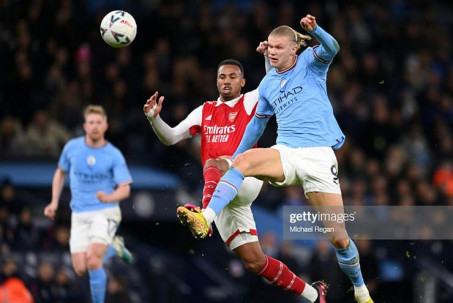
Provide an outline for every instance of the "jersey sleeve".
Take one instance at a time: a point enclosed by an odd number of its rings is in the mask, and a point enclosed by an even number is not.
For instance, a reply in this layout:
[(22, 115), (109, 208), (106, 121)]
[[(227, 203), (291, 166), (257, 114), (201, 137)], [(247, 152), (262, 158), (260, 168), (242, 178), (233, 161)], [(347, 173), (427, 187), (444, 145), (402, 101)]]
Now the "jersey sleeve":
[(73, 141), (72, 140), (65, 144), (65, 145), (59, 159), (58, 165), (62, 170), (66, 172), (69, 171), (70, 167), (70, 161), (68, 153), (69, 153), (70, 146), (71, 146)]
[(319, 47), (317, 46), (313, 47), (311, 47), (307, 48), (304, 52), (302, 52), (300, 56), (303, 61), (303, 64), (307, 66), (309, 70), (320, 76), (326, 76), (326, 74), (330, 66), (331, 61), (320, 60), (316, 55), (316, 49)]
[(305, 55), (305, 59), (309, 66), (313, 66), (319, 69), (323, 70), (327, 70), (329, 66), (333, 59), (339, 51), (340, 47), (337, 41), (327, 32), (318, 25), (317, 25), (315, 29), (310, 32), (320, 43), (320, 44), (313, 47), (310, 47), (302, 54)]
[(201, 105), (195, 109), (182, 121), (174, 128), (177, 133), (182, 132), (188, 130), (190, 131), (191, 136), (193, 136), (201, 131), (203, 105)]
[(255, 115), (258, 118), (268, 118), (273, 115), (274, 115), (274, 110), (270, 104), (265, 96), (265, 85), (263, 85), (264, 81), (263, 79), (258, 89), (259, 93), (258, 103)]
[(329, 63), (336, 55), (339, 51), (340, 47), (338, 43), (333, 36), (332, 36), (322, 28), (318, 24), (315, 29), (310, 32), (321, 44), (313, 48), (314, 54), (317, 60), (323, 63)]
[(113, 174), (114, 180), (117, 185), (125, 184), (129, 184), (132, 183), (132, 178), (128, 168), (124, 157), (120, 151), (116, 150), (113, 161), (114, 164), (113, 169)]
[(244, 107), (246, 111), (247, 115), (250, 115), (258, 102), (259, 94), (259, 90), (258, 88), (254, 90), (249, 92), (244, 95)]
[(202, 110), (203, 106), (200, 106), (194, 110), (182, 121), (175, 127), (171, 127), (161, 119), (160, 115), (153, 119), (148, 119), (155, 133), (162, 142), (166, 145), (172, 145), (182, 140), (189, 138), (200, 131), (200, 129), (202, 118)]

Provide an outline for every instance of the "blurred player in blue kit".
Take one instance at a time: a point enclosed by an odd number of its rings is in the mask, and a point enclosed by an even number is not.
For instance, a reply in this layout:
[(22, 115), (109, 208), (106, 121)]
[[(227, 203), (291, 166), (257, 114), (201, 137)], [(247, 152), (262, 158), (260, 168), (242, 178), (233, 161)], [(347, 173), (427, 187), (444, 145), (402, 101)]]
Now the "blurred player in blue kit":
[[(337, 160), (333, 149), (338, 149), (343, 145), (345, 138), (336, 120), (327, 94), (326, 81), (328, 69), (339, 48), (337, 41), (317, 24), (314, 16), (308, 15), (300, 19), (301, 26), (319, 41), (320, 45), (306, 48), (298, 57), (296, 53), (300, 47), (306, 45), (300, 37), (309, 38), (298, 33), (289, 26), (281, 26), (273, 30), (268, 37), (267, 48), (270, 63), (274, 69), (267, 73), (259, 87), (259, 99), (255, 115), (248, 125), (242, 140), (233, 156), (234, 160), (229, 170), (221, 179), (207, 208), (199, 212), (180, 206), (177, 211), (179, 216), (187, 219), (185, 223), (198, 238), (206, 237), (210, 226), (222, 209), (227, 206), (236, 195), (245, 177), (253, 177), (270, 182), (277, 186), (285, 186), (301, 184), (311, 205), (319, 212), (330, 212), (332, 208), (343, 208), (343, 204), (338, 176)], [(348, 235), (344, 223), (324, 221), (325, 227), (334, 227), (334, 232), (329, 234), (330, 241), (334, 245), (339, 265), (354, 285), (354, 296), (359, 303), (373, 303), (363, 279), (360, 267), (358, 250)], [(270, 148), (251, 148), (262, 135), (269, 119), (275, 113), (278, 129), (277, 144)]]
[(89, 275), (92, 303), (104, 303), (107, 279), (103, 264), (108, 259), (117, 255), (129, 264), (133, 262), (132, 254), (125, 248), (123, 238), (114, 236), (121, 221), (121, 214), (119, 202), (129, 197), (132, 179), (122, 153), (104, 138), (108, 127), (107, 116), (102, 106), (90, 105), (84, 111), (85, 121), (84, 125), (85, 136), (75, 138), (66, 143), (61, 155), (53, 178), (51, 203), (45, 207), (44, 214), (53, 220), (57, 211), (60, 197), (67, 174), (69, 174), (71, 197), (70, 207), (72, 211), (71, 224), (70, 248), (74, 270), (78, 276), (84, 276), (88, 270)]

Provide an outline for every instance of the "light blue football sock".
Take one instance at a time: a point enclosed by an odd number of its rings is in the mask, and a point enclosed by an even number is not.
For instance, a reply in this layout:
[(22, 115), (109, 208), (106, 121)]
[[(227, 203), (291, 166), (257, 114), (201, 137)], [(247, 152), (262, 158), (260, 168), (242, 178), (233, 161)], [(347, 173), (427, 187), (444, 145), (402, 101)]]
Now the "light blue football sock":
[(213, 209), (217, 216), (221, 211), (221, 210), (229, 204), (231, 200), (233, 200), (244, 179), (244, 177), (242, 173), (234, 167), (230, 167), (226, 174), (221, 178), (213, 194), (213, 196), (208, 206), (209, 208)]
[(342, 270), (350, 279), (353, 285), (358, 287), (364, 284), (364, 282), (360, 267), (359, 258), (359, 254), (357, 248), (354, 243), (350, 238), (349, 240), (349, 244), (346, 248), (342, 249), (336, 249), (336, 253), (339, 265)]
[(103, 267), (93, 270), (89, 270), (90, 286), (91, 295), (92, 301), (94, 303), (104, 303), (105, 296), (106, 290), (107, 279), (105, 271)]
[(113, 246), (114, 245), (109, 245), (105, 255), (104, 254), (103, 263), (104, 264), (112, 257), (113, 257), (117, 255), (117, 251), (116, 250)]

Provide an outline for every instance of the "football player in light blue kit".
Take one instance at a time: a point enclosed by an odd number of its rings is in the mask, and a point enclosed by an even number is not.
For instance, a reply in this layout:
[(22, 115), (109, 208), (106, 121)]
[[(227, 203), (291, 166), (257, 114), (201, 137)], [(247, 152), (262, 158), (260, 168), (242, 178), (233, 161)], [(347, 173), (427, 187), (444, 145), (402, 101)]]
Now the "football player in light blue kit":
[[(178, 208), (178, 212), (186, 214), (190, 229), (201, 238), (205, 237), (210, 226), (216, 215), (232, 200), (245, 177), (253, 176), (270, 182), (278, 186), (301, 184), (309, 201), (317, 211), (325, 213), (336, 207), (342, 209), (343, 204), (338, 177), (337, 161), (333, 149), (338, 149), (343, 145), (345, 138), (334, 116), (333, 110), (327, 95), (326, 82), (328, 69), (332, 60), (339, 51), (339, 46), (336, 40), (318, 25), (314, 16), (308, 15), (300, 20), (301, 26), (319, 41), (320, 45), (313, 47), (308, 47), (297, 57), (296, 52), (310, 37), (302, 35), (287, 26), (281, 26), (273, 30), (268, 38), (268, 56), (274, 69), (266, 74), (259, 87), (259, 100), (255, 116), (248, 125), (241, 143), (233, 156), (234, 161), (228, 172), (221, 178), (209, 206), (202, 213), (190, 212), (182, 207)], [(364, 282), (360, 268), (358, 251), (354, 243), (347, 234), (344, 223), (324, 221), (325, 227), (333, 227), (335, 231), (329, 234), (330, 241), (334, 245), (340, 267), (353, 283), (356, 300), (360, 303), (373, 303), (368, 290)], [(262, 148), (250, 149), (261, 136), (270, 117), (276, 115), (278, 130), (277, 144), (271, 148)]]
[(89, 275), (92, 303), (104, 303), (107, 278), (102, 264), (111, 257), (117, 255), (128, 263), (132, 263), (133, 259), (131, 253), (125, 248), (123, 238), (114, 236), (121, 221), (120, 201), (129, 197), (132, 179), (122, 153), (114, 146), (106, 140), (104, 136), (108, 126), (106, 113), (101, 106), (90, 105), (86, 108), (84, 114), (85, 118), (84, 129), (87, 135), (70, 140), (65, 146), (61, 155), (52, 183), (52, 199), (50, 204), (45, 207), (44, 214), (48, 217), (53, 219), (58, 208), (59, 200), (66, 176), (69, 172), (71, 196), (70, 206), (72, 211), (70, 246), (73, 266), (77, 275), (82, 276), (88, 271)]

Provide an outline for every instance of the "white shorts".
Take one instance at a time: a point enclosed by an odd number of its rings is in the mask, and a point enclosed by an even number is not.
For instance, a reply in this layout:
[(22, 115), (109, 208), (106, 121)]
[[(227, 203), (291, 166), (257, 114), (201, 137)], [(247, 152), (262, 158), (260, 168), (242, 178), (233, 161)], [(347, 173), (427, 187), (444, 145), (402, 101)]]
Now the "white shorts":
[(111, 244), (121, 220), (121, 212), (119, 207), (111, 207), (100, 210), (76, 213), (72, 212), (71, 222), (70, 249), (71, 253), (86, 252), (90, 244), (95, 243)]
[(232, 250), (246, 243), (254, 242), (258, 241), (256, 226), (251, 209), (251, 205), (258, 195), (264, 182), (252, 177), (246, 177), (240, 187), (237, 196), (225, 207), (215, 219), (215, 223), (220, 235), (228, 247)]
[(341, 194), (341, 192), (338, 175), (338, 163), (334, 152), (331, 147), (309, 147), (293, 148), (281, 145), (275, 145), (270, 148), (278, 150), (280, 154), (285, 180), (282, 182), (269, 182), (275, 186), (286, 186), (300, 184), (303, 186), (305, 194), (312, 192), (317, 192)]

